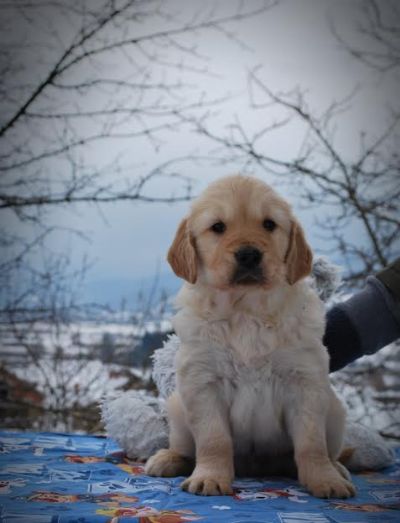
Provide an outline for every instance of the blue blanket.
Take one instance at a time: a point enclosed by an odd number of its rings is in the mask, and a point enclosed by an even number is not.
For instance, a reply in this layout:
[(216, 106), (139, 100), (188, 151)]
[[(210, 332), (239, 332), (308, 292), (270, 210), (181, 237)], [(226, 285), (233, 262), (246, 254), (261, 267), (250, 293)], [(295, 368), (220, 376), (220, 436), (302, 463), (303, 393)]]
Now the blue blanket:
[(294, 481), (282, 478), (248, 479), (234, 481), (234, 496), (201, 497), (184, 492), (178, 487), (183, 478), (163, 479), (144, 476), (142, 464), (127, 460), (114, 441), (105, 438), (48, 433), (13, 433), (1, 432), (0, 437), (0, 523), (75, 523), (98, 522), (119, 523), (135, 521), (141, 523), (180, 523), (194, 521), (205, 523), (231, 522), (236, 523), (333, 523), (400, 522), (400, 458), (396, 465), (379, 473), (366, 473), (353, 476), (358, 492), (355, 498), (348, 500), (321, 500), (312, 497)]

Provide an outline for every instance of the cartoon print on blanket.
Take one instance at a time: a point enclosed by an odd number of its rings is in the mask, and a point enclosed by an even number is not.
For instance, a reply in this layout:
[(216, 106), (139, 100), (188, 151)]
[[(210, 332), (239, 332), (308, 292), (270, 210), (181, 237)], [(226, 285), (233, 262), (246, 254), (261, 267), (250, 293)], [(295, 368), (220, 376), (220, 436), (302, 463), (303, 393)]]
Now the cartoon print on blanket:
[(139, 475), (144, 473), (144, 467), (142, 464), (134, 462), (128, 458), (126, 456), (123, 452), (116, 452), (104, 457), (90, 456), (68, 455), (64, 458), (66, 462), (75, 463), (103, 463), (107, 462), (115, 464), (119, 468), (124, 471), (134, 475)]
[(283, 478), (236, 478), (233, 496), (206, 497), (189, 494), (180, 488), (181, 478), (151, 478), (144, 475), (143, 464), (129, 460), (113, 440), (97, 437), (56, 434), (13, 434), (0, 432), (0, 446), (5, 452), (0, 453), (0, 523), (182, 523), (193, 521), (204, 523), (360, 523), (396, 523), (400, 521), (400, 448), (396, 464), (381, 472), (354, 474), (353, 479), (357, 487), (357, 497), (346, 501), (337, 499), (323, 500), (315, 498), (305, 491), (296, 481)]
[(310, 495), (306, 492), (295, 488), (277, 488), (265, 487), (258, 490), (252, 490), (240, 489), (234, 490), (234, 498), (240, 500), (256, 500), (275, 499), (281, 497), (287, 498), (288, 500), (300, 503), (305, 503), (308, 501), (305, 499), (300, 499)]
[(127, 508), (107, 509), (106, 510), (100, 509), (95, 513), (114, 517), (119, 516), (119, 517), (123, 516), (133, 518), (139, 518), (140, 523), (183, 523), (189, 521), (193, 521), (203, 519), (195, 515), (189, 510), (185, 510), (171, 511), (167, 510), (159, 511), (150, 507), (125, 507)]

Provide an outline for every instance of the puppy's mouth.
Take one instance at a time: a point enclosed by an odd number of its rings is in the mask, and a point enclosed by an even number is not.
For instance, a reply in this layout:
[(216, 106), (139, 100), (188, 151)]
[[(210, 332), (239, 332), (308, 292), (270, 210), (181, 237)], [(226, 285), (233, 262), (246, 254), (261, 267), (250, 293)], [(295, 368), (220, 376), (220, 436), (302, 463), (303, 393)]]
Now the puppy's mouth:
[(265, 282), (265, 278), (262, 269), (258, 267), (251, 269), (240, 268), (237, 268), (232, 277), (230, 283), (233, 285), (261, 285)]

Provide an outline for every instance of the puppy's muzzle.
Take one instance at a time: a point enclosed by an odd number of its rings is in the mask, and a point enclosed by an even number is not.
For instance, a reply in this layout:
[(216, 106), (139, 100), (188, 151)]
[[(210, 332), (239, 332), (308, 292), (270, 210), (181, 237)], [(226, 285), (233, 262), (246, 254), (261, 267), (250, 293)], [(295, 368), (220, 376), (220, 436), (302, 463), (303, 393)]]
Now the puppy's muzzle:
[(244, 246), (235, 252), (234, 255), (236, 262), (236, 269), (233, 275), (232, 282), (234, 284), (254, 284), (263, 282), (264, 278), (261, 263), (263, 255), (260, 250), (252, 246)]

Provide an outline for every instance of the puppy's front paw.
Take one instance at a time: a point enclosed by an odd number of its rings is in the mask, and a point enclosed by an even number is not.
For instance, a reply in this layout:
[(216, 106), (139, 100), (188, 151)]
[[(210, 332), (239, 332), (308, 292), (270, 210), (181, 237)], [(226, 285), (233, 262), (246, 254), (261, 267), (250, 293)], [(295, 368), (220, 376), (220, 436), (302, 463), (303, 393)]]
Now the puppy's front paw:
[(209, 496), (226, 495), (230, 495), (233, 493), (232, 488), (232, 483), (230, 478), (222, 475), (215, 471), (210, 471), (198, 472), (194, 471), (194, 473), (181, 484), (182, 489), (190, 493), (195, 494)]
[(170, 449), (162, 449), (152, 456), (147, 462), (145, 466), (145, 474), (150, 476), (167, 477), (173, 477), (190, 474), (193, 469), (193, 461), (184, 457)]
[(349, 480), (344, 477), (343, 471), (338, 472), (338, 470), (332, 465), (320, 467), (309, 467), (305, 474), (304, 472), (299, 472), (299, 479), (301, 484), (308, 489), (313, 496), (321, 498), (346, 498), (354, 496), (356, 492), (354, 485)]
[(337, 461), (336, 460), (333, 464), (340, 474), (346, 479), (351, 482), (351, 475), (347, 469), (344, 465)]
[(340, 476), (333, 478), (324, 478), (321, 482), (317, 484), (311, 485), (308, 488), (312, 495), (316, 497), (323, 498), (340, 498), (342, 499), (352, 497), (354, 496), (356, 491), (354, 485)]

